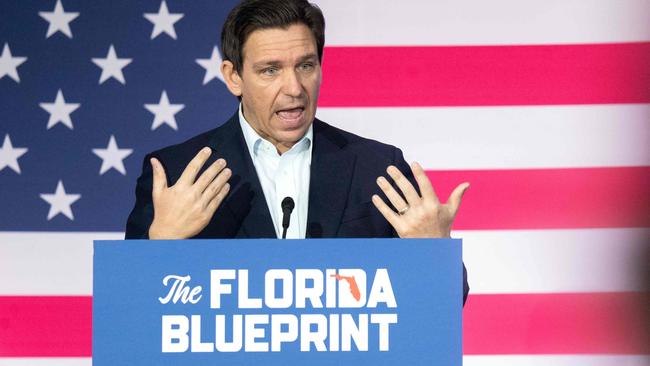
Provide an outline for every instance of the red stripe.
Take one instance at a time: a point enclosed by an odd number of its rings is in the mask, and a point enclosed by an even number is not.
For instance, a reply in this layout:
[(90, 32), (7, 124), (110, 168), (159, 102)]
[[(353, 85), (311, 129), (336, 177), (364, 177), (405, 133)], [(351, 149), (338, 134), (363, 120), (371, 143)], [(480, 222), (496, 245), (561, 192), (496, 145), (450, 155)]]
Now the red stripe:
[(323, 80), (319, 105), (325, 107), (422, 106), (551, 105), (578, 104), (650, 103), (650, 42), (639, 43), (524, 46), (465, 46), (443, 47), (326, 47), (323, 63)]
[[(464, 354), (650, 354), (650, 336), (646, 327), (650, 293), (586, 293), (582, 294), (527, 294), (471, 295), (464, 310)], [(10, 357), (91, 357), (92, 297), (0, 297), (0, 356)]]
[(92, 297), (88, 296), (79, 297), (73, 296), (49, 297), (0, 297), (0, 356), (9, 357), (91, 357), (92, 320)]
[(471, 185), (465, 195), (457, 218), (454, 224), (454, 229), (517, 229), (650, 227), (650, 167), (618, 167), (616, 168), (587, 168), (565, 169), (453, 171), (428, 171), (428, 175), (441, 199), (445, 201), (455, 186), (467, 180)]
[(464, 354), (650, 354), (650, 339), (647, 314), (650, 293), (583, 293), (581, 294), (532, 294), (510, 295), (470, 295), (464, 310)]

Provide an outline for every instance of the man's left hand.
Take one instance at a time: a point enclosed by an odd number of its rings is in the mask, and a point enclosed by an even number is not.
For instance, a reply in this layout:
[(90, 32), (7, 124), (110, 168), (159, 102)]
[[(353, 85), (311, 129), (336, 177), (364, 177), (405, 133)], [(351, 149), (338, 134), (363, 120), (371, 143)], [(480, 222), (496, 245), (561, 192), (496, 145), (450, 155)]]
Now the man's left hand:
[(451, 227), (459, 208), (463, 195), (469, 187), (469, 183), (465, 182), (456, 187), (445, 204), (440, 202), (429, 180), (421, 166), (417, 163), (412, 163), (411, 168), (421, 194), (420, 196), (409, 180), (394, 166), (389, 166), (386, 171), (394, 181), (403, 194), (404, 199), (383, 176), (377, 178), (377, 183), (392, 205), (398, 212), (393, 211), (378, 195), (373, 195), (372, 202), (391, 225), (401, 238), (450, 238)]

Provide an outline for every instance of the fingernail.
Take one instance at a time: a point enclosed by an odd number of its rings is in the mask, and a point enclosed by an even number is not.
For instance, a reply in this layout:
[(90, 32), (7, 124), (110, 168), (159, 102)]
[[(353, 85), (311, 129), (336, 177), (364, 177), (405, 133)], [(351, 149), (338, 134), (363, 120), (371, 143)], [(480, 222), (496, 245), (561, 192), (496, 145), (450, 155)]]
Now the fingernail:
[(386, 179), (382, 176), (381, 176), (377, 178), (377, 183), (382, 184), (386, 182)]
[(229, 169), (227, 167), (224, 171), (224, 174), (228, 176), (233, 172)]
[(211, 153), (211, 149), (209, 147), (205, 147), (202, 149), (202, 153), (207, 155)]
[(220, 159), (217, 160), (217, 164), (221, 166), (225, 165), (225, 160), (220, 158)]
[(387, 171), (390, 173), (395, 173), (397, 172), (397, 168), (396, 167), (391, 165), (391, 167), (390, 165), (387, 169)]

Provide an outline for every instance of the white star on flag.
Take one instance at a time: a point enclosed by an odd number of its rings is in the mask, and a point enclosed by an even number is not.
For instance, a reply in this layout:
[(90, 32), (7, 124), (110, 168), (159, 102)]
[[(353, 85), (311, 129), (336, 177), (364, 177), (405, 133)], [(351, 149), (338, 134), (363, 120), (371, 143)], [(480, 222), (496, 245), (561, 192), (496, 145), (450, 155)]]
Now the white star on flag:
[(66, 103), (62, 91), (59, 89), (57, 93), (55, 101), (52, 103), (39, 103), (40, 107), (47, 111), (50, 115), (47, 126), (48, 130), (55, 125), (60, 122), (67, 126), (69, 129), (73, 129), (73, 126), (70, 114), (80, 107), (81, 104), (77, 103)]
[(128, 65), (132, 62), (132, 58), (118, 58), (114, 47), (111, 43), (106, 58), (92, 58), (92, 62), (103, 69), (99, 80), (99, 84), (101, 84), (108, 79), (112, 77), (119, 81), (120, 83), (125, 84), (126, 82), (123, 74), (122, 69)]
[(50, 208), (47, 219), (48, 221), (60, 213), (61, 213), (71, 220), (74, 220), (74, 218), (71, 207), (72, 204), (81, 198), (81, 194), (66, 194), (63, 183), (60, 179), (54, 194), (40, 194), (41, 198), (50, 204)]
[(2, 147), (0, 147), (0, 171), (2, 171), (5, 167), (9, 167), (17, 173), (21, 175), (21, 170), (18, 162), (18, 158), (25, 154), (28, 150), (27, 148), (14, 148), (11, 141), (10, 136), (6, 133)]
[(123, 160), (133, 152), (133, 149), (119, 149), (116, 142), (114, 135), (111, 135), (107, 148), (103, 149), (96, 148), (92, 149), (93, 153), (102, 159), (102, 163), (99, 174), (102, 175), (113, 167), (115, 169), (123, 175), (126, 175), (126, 170), (124, 166)]
[(46, 36), (48, 38), (55, 33), (59, 31), (66, 35), (69, 38), (73, 38), (72, 33), (70, 28), (69, 23), (79, 16), (80, 12), (65, 12), (62, 4), (61, 0), (57, 0), (54, 10), (50, 12), (46, 12), (42, 11), (38, 13), (40, 17), (46, 20), (49, 24)]
[(223, 76), (220, 69), (222, 62), (222, 58), (218, 49), (218, 47), (215, 46), (209, 59), (196, 59), (196, 62), (206, 70), (205, 75), (203, 81), (203, 85), (205, 85), (212, 80), (216, 78), (220, 80), (225, 83)]
[(152, 29), (151, 39), (155, 38), (163, 32), (165, 33), (175, 40), (177, 39), (174, 24), (184, 17), (184, 14), (180, 13), (170, 13), (164, 0), (161, 3), (158, 13), (145, 13), (144, 17), (151, 22), (154, 26), (153, 31)]
[(155, 115), (154, 121), (153, 121), (151, 129), (154, 130), (164, 123), (168, 125), (175, 130), (179, 129), (178, 128), (175, 118), (175, 114), (179, 112), (184, 108), (185, 104), (170, 104), (167, 94), (165, 90), (163, 90), (160, 100), (158, 104), (145, 104), (144, 106), (147, 110)]
[(27, 57), (13, 57), (10, 49), (8, 43), (5, 43), (3, 48), (2, 55), (0, 55), (0, 79), (2, 79), (6, 74), (19, 84), (20, 80), (17, 70), (17, 67), (26, 61), (27, 61)]

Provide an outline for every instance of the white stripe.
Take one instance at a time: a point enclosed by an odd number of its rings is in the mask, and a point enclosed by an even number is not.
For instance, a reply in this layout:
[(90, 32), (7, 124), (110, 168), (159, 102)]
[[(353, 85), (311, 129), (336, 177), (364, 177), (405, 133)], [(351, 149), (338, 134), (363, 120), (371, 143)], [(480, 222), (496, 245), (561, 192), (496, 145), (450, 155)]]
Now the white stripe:
[(468, 271), (468, 279), (472, 294), (508, 293), (553, 293), (637, 291), (650, 290), (645, 278), (650, 250), (648, 239), (650, 235), (650, 229), (574, 229), (568, 230), (466, 231), (456, 231), (451, 236), (463, 239), (463, 258)]
[[(647, 366), (650, 362), (650, 356), (634, 355), (613, 356), (605, 355), (497, 355), (495, 356), (463, 356), (463, 366), (470, 366), (581, 366)], [(92, 362), (91, 358), (0, 358), (0, 366), (90, 366)]]
[(626, 105), (539, 106), (503, 107), (385, 108), (319, 108), (317, 114), (320, 119), (351, 132), (403, 148), (407, 160), (419, 161), (426, 169), (511, 169), (573, 167), (638, 166), (650, 165), (650, 104), (630, 104)]
[[(489, 293), (547, 293), (636, 291), (647, 289), (642, 280), (649, 250), (647, 239), (650, 235), (650, 229), (581, 229), (573, 230), (458, 231), (452, 235), (464, 239), (464, 258), (472, 294)], [(92, 239), (122, 239), (122, 233), (0, 233), (0, 279), (0, 295), (92, 295)]]
[(650, 356), (640, 355), (624, 355), (620, 356), (600, 355), (497, 355), (493, 356), (463, 356), (463, 366), (565, 366), (645, 366), (650, 365)]
[(487, 45), (599, 43), (650, 41), (650, 2), (646, 0), (588, 0), (579, 1), (555, 0), (533, 1), (509, 0), (474, 1), (463, 0), (453, 1), (434, 1), (412, 0), (400, 1), (398, 7), (393, 0), (358, 0), (352, 1), (330, 0), (315, 0), (323, 11), (326, 21), (326, 45), (333, 45)]
[(92, 358), (51, 358), (0, 358), (0, 366), (92, 366)]
[(60, 233), (48, 232), (40, 233), (18, 232), (0, 232), (0, 290), (0, 295), (92, 295), (92, 246), (93, 240), (112, 240), (125, 238), (123, 233)]

